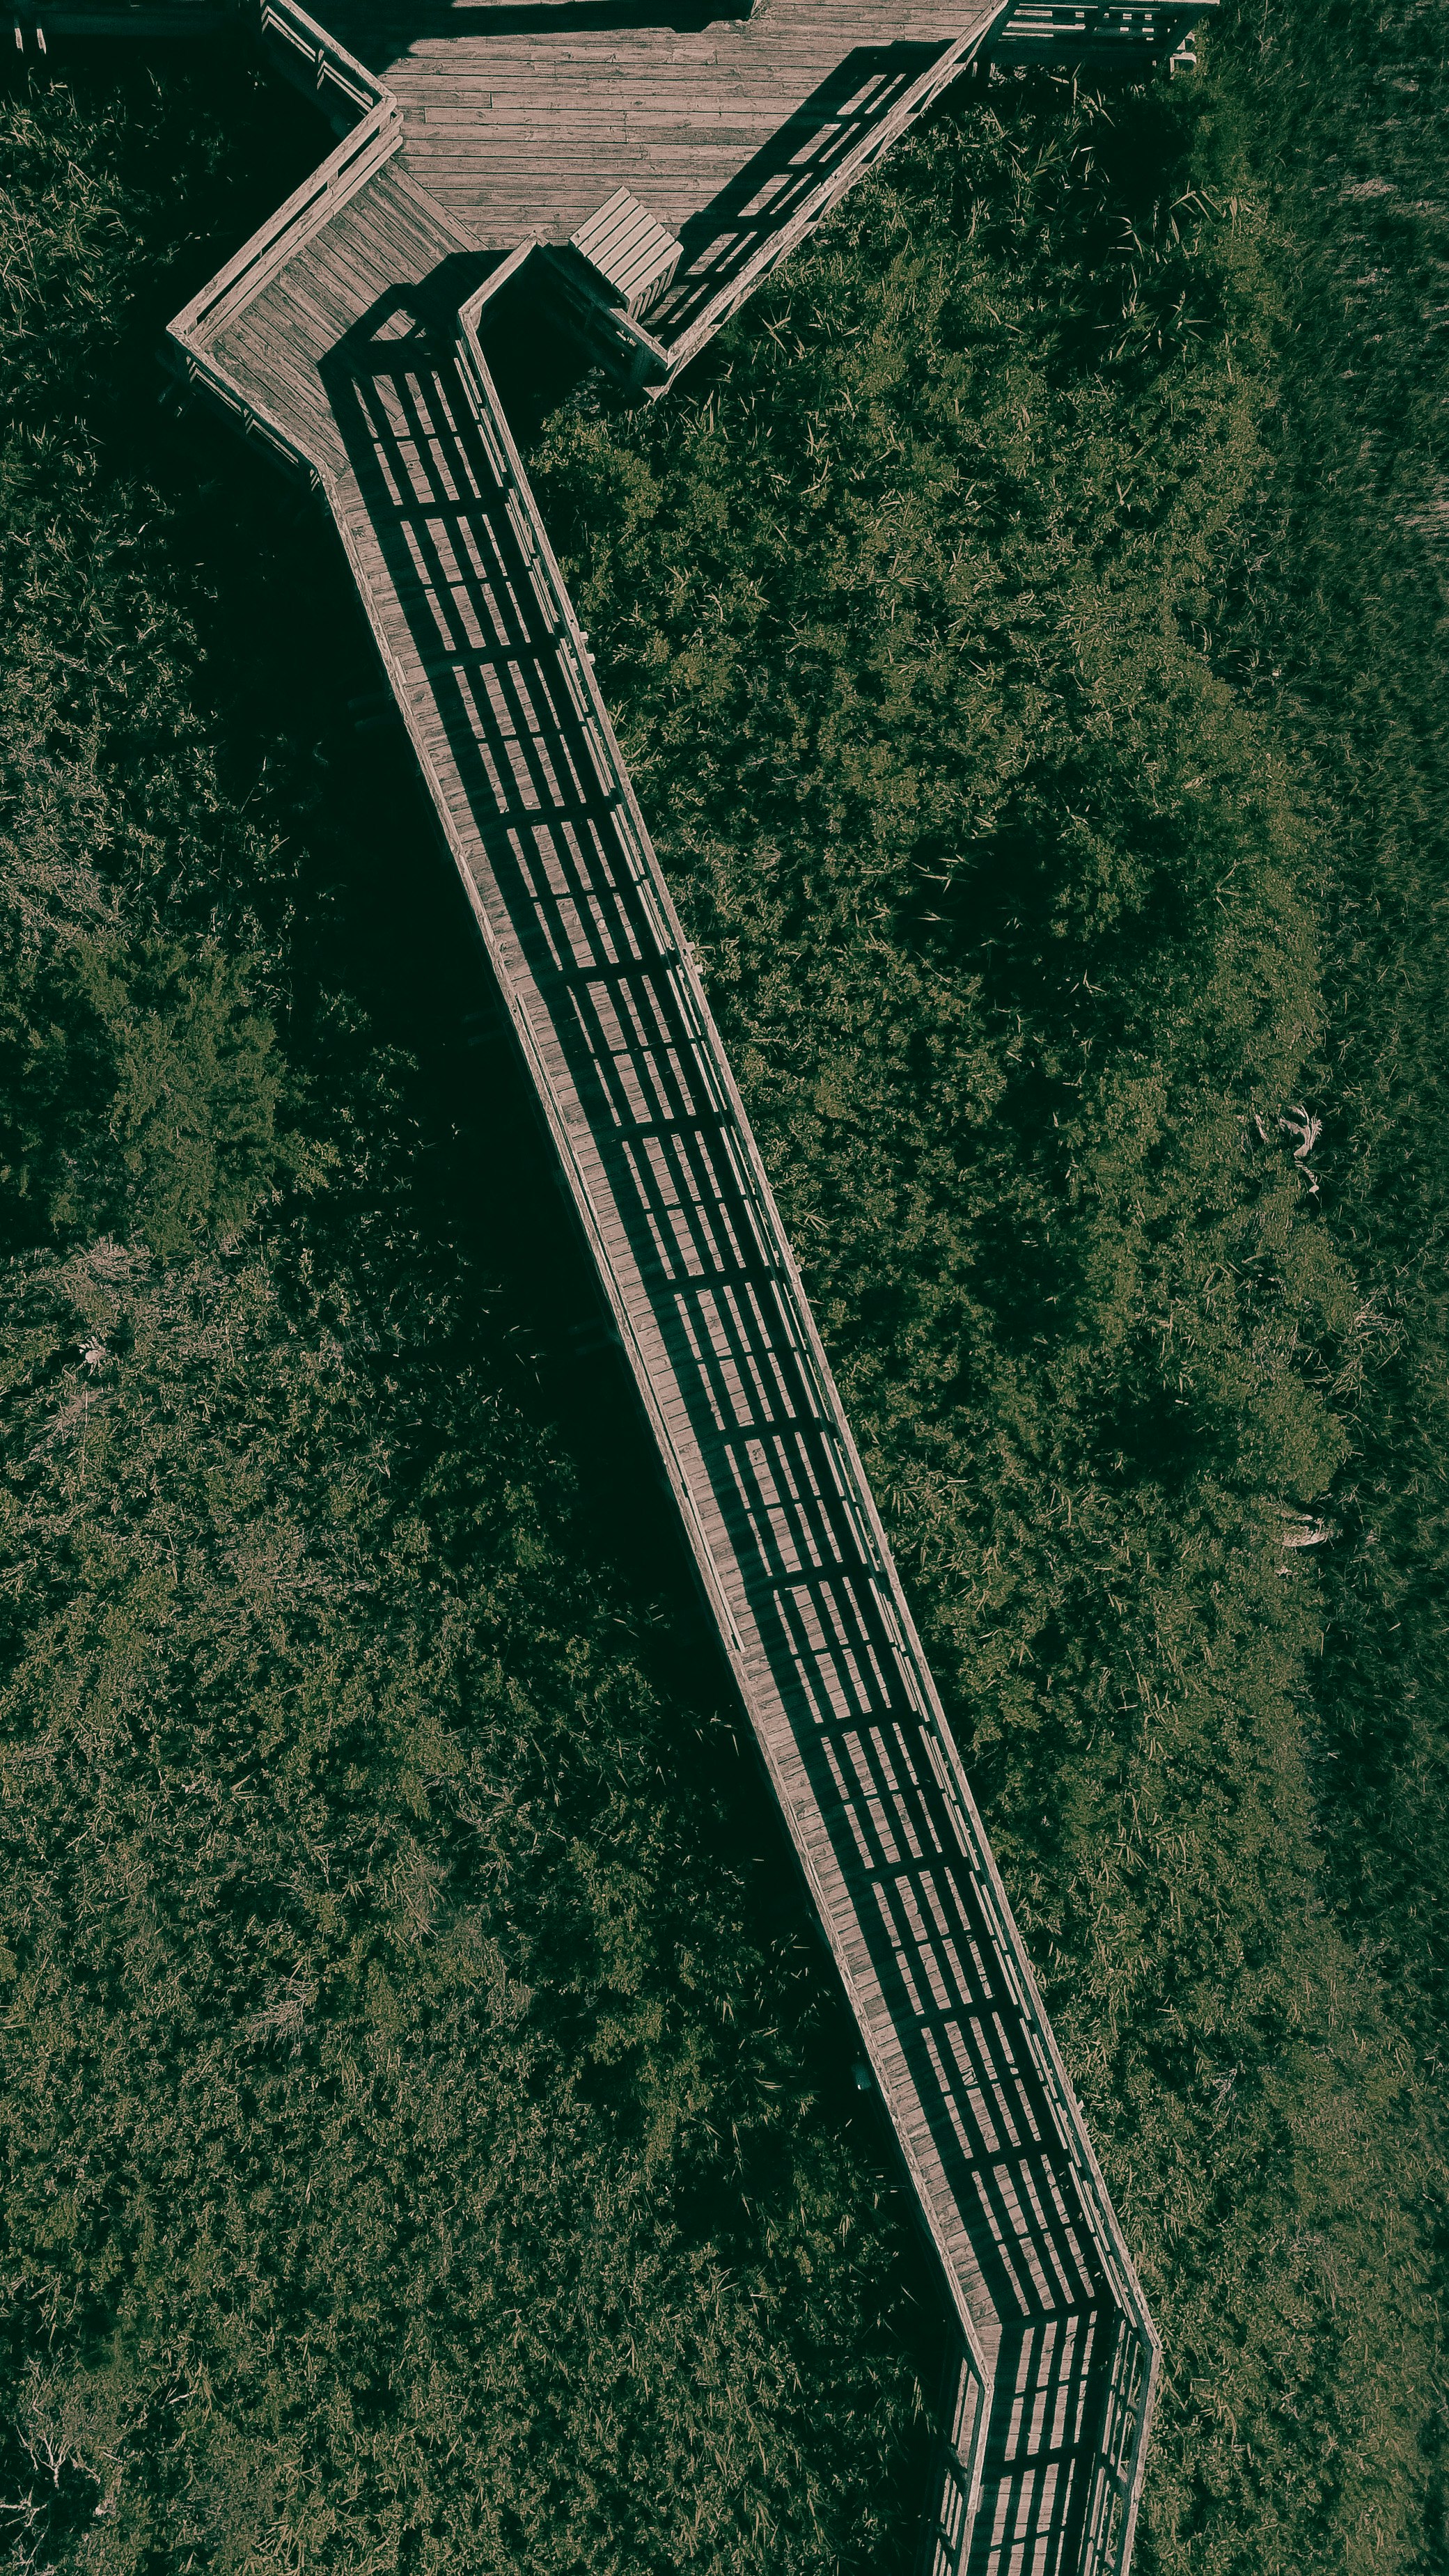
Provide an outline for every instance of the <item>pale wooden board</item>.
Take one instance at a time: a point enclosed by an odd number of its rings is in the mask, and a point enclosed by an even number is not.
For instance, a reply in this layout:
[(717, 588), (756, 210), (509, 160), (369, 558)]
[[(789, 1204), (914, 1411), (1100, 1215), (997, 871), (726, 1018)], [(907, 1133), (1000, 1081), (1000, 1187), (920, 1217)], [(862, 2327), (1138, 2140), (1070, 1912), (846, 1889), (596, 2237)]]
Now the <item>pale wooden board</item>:
[(588, 30), (571, 24), (493, 31), (470, 13), (422, 21), (428, 32), (400, 34), (398, 19), (363, 8), (342, 12), (338, 30), (387, 81), (404, 108), (406, 165), (438, 200), (457, 211), (487, 246), (511, 247), (537, 229), (561, 243), (623, 182), (670, 231), (679, 234), (794, 117), (809, 131), (814, 97), (853, 54), (875, 62), (892, 49), (951, 44), (996, 11), (885, 0), (880, 8), (849, 5), (849, 0), (771, 0), (754, 20), (721, 20), (694, 32), (658, 26)]

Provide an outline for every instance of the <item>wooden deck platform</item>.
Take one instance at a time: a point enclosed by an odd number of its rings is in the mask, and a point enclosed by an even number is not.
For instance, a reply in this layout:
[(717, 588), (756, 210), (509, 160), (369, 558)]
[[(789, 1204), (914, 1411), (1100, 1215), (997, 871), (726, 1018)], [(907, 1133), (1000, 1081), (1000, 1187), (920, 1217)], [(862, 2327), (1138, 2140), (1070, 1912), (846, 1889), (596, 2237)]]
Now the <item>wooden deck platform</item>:
[[(323, 168), (172, 325), (186, 373), (325, 492), (443, 832), (468, 892), (675, 1494), (713, 1612), (895, 2130), (958, 2328), (958, 2362), (932, 2497), (925, 2561), (933, 2576), (1117, 2576), (1129, 2558), (1158, 2348), (951, 1739), (746, 1119), (484, 357), (483, 332), (516, 299), (552, 291), (546, 250), (624, 184), (682, 238), (707, 208), (717, 246), (725, 201), (742, 239), (765, 162), (778, 180), (733, 294), (962, 58), (960, 24), (891, 0), (867, 12), (774, 0), (762, 21), (695, 31), (577, 28), (561, 7), (553, 72), (529, 105), (526, 73), (543, 35), (460, 36), (457, 113), (445, 116), (445, 35), (416, 38), (412, 86), (398, 94), (283, 0), (264, 12), (326, 102), (358, 120)], [(690, 335), (729, 302), (684, 263), (647, 320), (665, 379)], [(573, 102), (544, 152), (552, 99)]]
[(719, 16), (700, 26), (588, 23), (589, 11), (570, 12), (566, 28), (548, 24), (552, 12), (501, 8), (422, 15), (416, 24), (332, 13), (338, 35), (379, 69), (402, 106), (405, 156), (415, 175), (488, 246), (509, 249), (531, 235), (562, 243), (622, 184), (684, 245), (679, 292), (744, 259), (790, 204), (845, 155), (886, 103), (941, 55), (988, 31), (1001, 0), (824, 0), (771, 0), (755, 19)]

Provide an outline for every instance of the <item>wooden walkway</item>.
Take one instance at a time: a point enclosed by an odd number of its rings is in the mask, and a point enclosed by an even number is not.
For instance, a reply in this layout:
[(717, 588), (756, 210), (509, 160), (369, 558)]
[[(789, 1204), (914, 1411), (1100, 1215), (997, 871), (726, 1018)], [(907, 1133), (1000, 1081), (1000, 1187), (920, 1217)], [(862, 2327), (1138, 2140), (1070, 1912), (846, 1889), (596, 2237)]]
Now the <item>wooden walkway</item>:
[[(485, 308), (505, 286), (513, 297), (548, 286), (527, 226), (507, 259), (483, 235), (503, 201), (497, 176), (486, 183), (448, 156), (423, 163), (427, 180), (453, 180), (446, 204), (421, 177), (410, 138), (419, 117), (324, 38), (314, 69), (362, 120), (312, 182), (172, 326), (187, 372), (325, 492), (444, 832), (480, 925), (651, 1424), (722, 1636), (935, 2246), (960, 2337), (923, 2562), (935, 2576), (1106, 2576), (1126, 2568), (1156, 2367), (1157, 2342), (976, 1813), (727, 1063), (483, 355)], [(905, 93), (890, 3), (867, 12), (810, 13), (850, 47), (884, 17), (892, 42), (874, 53), (895, 58), (873, 95), (888, 117)], [(588, 158), (588, 179), (558, 181), (557, 220), (618, 184), (620, 164)], [(755, 169), (760, 131), (732, 102), (734, 168)], [(680, 179), (671, 210), (715, 187), (720, 166)], [(903, 6), (901, 45), (918, 45), (920, 13)], [(794, 0), (771, 0), (787, 30), (802, 21)], [(429, 37), (427, 81), (443, 79)]]
[(369, 10), (332, 12), (330, 23), (345, 44), (379, 66), (402, 106), (410, 163), (438, 200), (465, 218), (485, 244), (509, 249), (529, 235), (562, 241), (622, 183), (673, 232), (694, 242), (718, 228), (710, 210), (725, 200), (724, 229), (737, 222), (739, 206), (758, 197), (766, 214), (771, 183), (818, 149), (831, 150), (843, 119), (870, 113), (870, 87), (916, 63), (921, 47), (942, 50), (998, 16), (1000, 2), (936, 0), (803, 0), (772, 0), (756, 19), (720, 15), (702, 27), (618, 23), (619, 12), (570, 12), (566, 31), (549, 28), (547, 10), (491, 9), (421, 15), (412, 34), (394, 17), (376, 40)]

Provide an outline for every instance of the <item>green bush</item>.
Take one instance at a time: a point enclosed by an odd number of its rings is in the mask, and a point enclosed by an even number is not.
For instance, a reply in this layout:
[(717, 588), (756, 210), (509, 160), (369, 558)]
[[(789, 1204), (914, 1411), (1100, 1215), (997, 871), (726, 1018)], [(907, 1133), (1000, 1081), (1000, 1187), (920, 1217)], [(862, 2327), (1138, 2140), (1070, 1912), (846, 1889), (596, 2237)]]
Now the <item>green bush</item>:
[(1293, 244), (1243, 158), (1246, 74), (1229, 63), (1217, 82), (1103, 99), (1045, 80), (1001, 85), (940, 118), (752, 308), (698, 384), (641, 418), (582, 395), (541, 435), (534, 462), (830, 1348), (1168, 2347), (1165, 2398), (1145, 2510), (1144, 2563), (1171, 2569), (1401, 2568), (1434, 2561), (1427, 2459), (1438, 2409), (1428, 2247), (1444, 2171), (1421, 2074), (1361, 1917), (1336, 1910), (1352, 1820), (1330, 1784), (1342, 1712), (1322, 1695), (1327, 1631), (1357, 1534), (1340, 1520), (1374, 1394), (1380, 1322), (1331, 1166), (1294, 1155), (1356, 1003), (1335, 976), (1333, 789), (1247, 653), (1281, 654), (1275, 623), (1246, 614), (1260, 494), (1275, 474)]
[[(1168, 2352), (1142, 2566), (1185, 2576), (1428, 2575), (1442, 2564), (1442, 535), (1432, 481), (1436, 210), (1411, 193), (1442, 109), (1432, 19), (1307, 12), (1227, 27), (1199, 82), (1098, 94), (1039, 77), (963, 93), (781, 274), (666, 404), (639, 413), (585, 383), (534, 441), (533, 464)], [(634, 1432), (549, 1351), (577, 1294), (524, 1106), (443, 1024), (484, 997), (400, 772), (359, 774), (346, 708), (366, 652), (322, 541), (149, 400), (149, 344), (316, 138), (238, 62), (78, 73), (10, 107), (2, 1085), (10, 1256), (0, 1326), (6, 1389), (4, 1867), (0, 1872), (6, 2157), (1, 2472), (15, 2566), (872, 2569), (908, 2562), (938, 2318), (884, 2142), (848, 2083), (848, 2048)]]

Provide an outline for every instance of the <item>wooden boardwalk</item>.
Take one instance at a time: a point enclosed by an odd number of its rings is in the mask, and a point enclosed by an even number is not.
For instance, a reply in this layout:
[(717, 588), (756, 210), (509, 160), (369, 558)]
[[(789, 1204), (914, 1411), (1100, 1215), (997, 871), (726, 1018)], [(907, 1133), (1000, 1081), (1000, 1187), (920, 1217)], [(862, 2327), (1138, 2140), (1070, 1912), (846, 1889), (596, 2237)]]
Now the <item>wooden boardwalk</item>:
[[(1157, 2357), (1156, 2340), (935, 1692), (754, 1143), (482, 351), (489, 299), (550, 290), (520, 143), (503, 176), (466, 172), (460, 125), (441, 118), (425, 147), (431, 92), (405, 104), (291, 10), (287, 42), (314, 41), (317, 85), (361, 119), (329, 163), (172, 326), (187, 372), (325, 492), (439, 819), (474, 909), (676, 1497), (709, 1600), (892, 2122), (960, 2331), (923, 2562), (935, 2576), (1103, 2576), (1128, 2562)], [(877, 134), (907, 101), (944, 23), (908, 6), (816, 11), (775, 0), (787, 121), (827, 87), (830, 44), (852, 65), (831, 94), (854, 116), (857, 38), (875, 30)], [(722, 154), (737, 174), (759, 167), (764, 94), (721, 86), (712, 142), (686, 177), (708, 91), (691, 55), (689, 115), (651, 125), (640, 149), (677, 156), (669, 214), (688, 231), (688, 201), (719, 207)], [(560, 35), (580, 129), (539, 170), (553, 226), (590, 211), (641, 165), (607, 158), (621, 129), (607, 93), (590, 139), (580, 61), (608, 92), (614, 55)], [(505, 34), (486, 115), (523, 114), (521, 39)], [(688, 328), (700, 278), (683, 265), (668, 292)], [(442, 84), (441, 35), (428, 35), (419, 80)], [(788, 234), (802, 200), (783, 188), (772, 201)], [(660, 65), (676, 38), (650, 28)]]
[(838, 147), (841, 124), (870, 113), (872, 86), (917, 64), (921, 48), (942, 51), (999, 15), (999, 5), (950, 5), (950, 0), (861, 0), (772, 0), (756, 19), (719, 15), (701, 27), (616, 23), (621, 13), (572, 11), (566, 31), (549, 28), (547, 10), (492, 10), (420, 14), (415, 33), (383, 12), (334, 10), (329, 22), (344, 42), (378, 67), (401, 103), (410, 164), (440, 202), (465, 218), (484, 244), (509, 249), (531, 234), (560, 241), (623, 183), (674, 233), (695, 240), (717, 228), (711, 209), (724, 205), (727, 228), (756, 196), (764, 217), (781, 176)]

